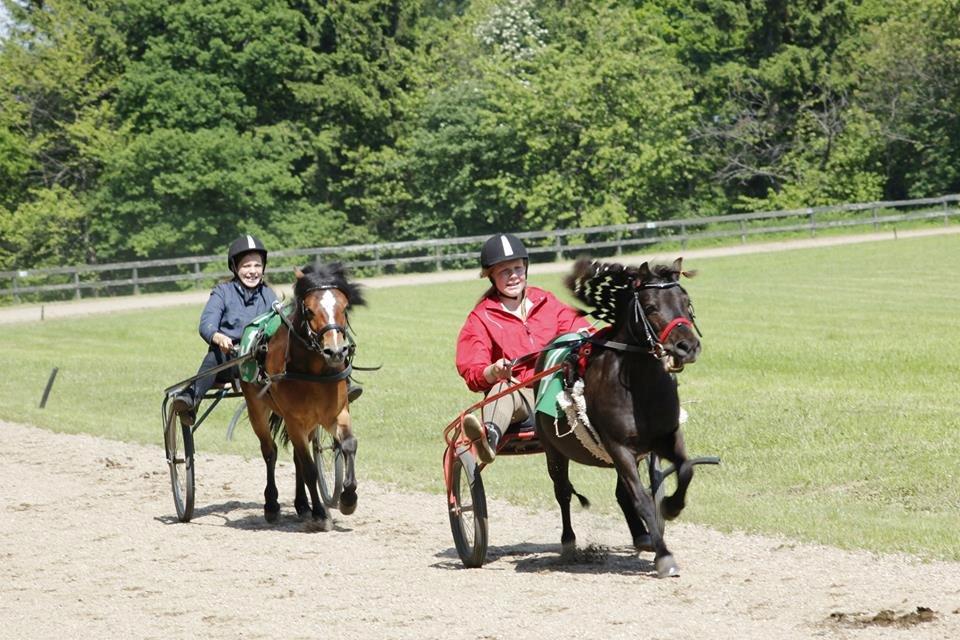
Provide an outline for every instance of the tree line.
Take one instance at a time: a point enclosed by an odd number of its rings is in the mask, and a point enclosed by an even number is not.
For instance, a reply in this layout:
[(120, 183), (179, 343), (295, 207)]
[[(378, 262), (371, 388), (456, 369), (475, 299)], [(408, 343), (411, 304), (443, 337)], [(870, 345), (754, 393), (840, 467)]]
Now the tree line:
[(2, 0), (8, 17), (0, 33), (0, 268), (19, 268), (217, 253), (238, 233), (254, 232), (276, 249), (586, 226), (937, 195), (960, 191), (960, 0), (271, 0)]

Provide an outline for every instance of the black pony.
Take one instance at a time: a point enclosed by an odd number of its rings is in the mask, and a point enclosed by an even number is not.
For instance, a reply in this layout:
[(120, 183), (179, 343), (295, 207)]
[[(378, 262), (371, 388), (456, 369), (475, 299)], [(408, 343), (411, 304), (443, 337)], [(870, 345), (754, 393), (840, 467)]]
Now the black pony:
[(678, 569), (657, 525), (654, 499), (642, 484), (637, 464), (650, 451), (673, 463), (677, 470), (677, 490), (662, 501), (663, 518), (674, 519), (685, 506), (685, 494), (693, 472), (679, 427), (680, 406), (674, 373), (695, 360), (701, 350), (690, 301), (679, 281), (682, 274), (681, 259), (667, 265), (629, 267), (580, 259), (565, 282), (577, 299), (592, 308), (591, 314), (612, 325), (588, 341), (589, 356), (580, 355), (585, 365), (581, 387), (575, 385), (572, 404), (568, 393), (567, 411), (560, 411), (557, 419), (542, 413), (537, 413), (537, 434), (546, 454), (547, 464), (562, 517), (562, 545), (565, 552), (575, 549), (575, 535), (570, 522), (570, 501), (574, 491), (568, 476), (569, 460), (592, 466), (614, 467), (618, 475), (616, 498), (625, 516), (637, 549), (655, 551), (655, 567), (660, 577), (678, 575)]

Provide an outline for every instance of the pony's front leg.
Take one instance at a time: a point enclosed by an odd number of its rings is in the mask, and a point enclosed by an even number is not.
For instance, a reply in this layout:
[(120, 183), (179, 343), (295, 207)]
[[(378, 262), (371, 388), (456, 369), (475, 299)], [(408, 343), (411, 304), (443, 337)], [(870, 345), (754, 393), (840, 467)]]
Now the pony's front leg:
[(563, 556), (568, 556), (574, 553), (576, 549), (576, 535), (572, 528), (570, 509), (571, 497), (573, 493), (573, 488), (569, 480), (569, 460), (552, 446), (541, 439), (546, 457), (548, 472), (553, 483), (555, 498), (561, 510), (562, 531), (561, 538), (561, 551)]
[[(308, 510), (312, 517), (313, 528), (322, 531), (329, 531), (332, 527), (332, 520), (324, 506), (318, 490), (318, 474), (309, 444), (312, 429), (299, 429), (295, 439), (291, 433), (291, 441), (294, 446), (294, 456), (297, 469), (298, 495), (304, 491), (304, 485), (309, 492), (312, 508)], [(306, 496), (304, 493), (303, 500), (303, 512), (298, 506), (298, 513), (305, 515), (308, 511)]]
[(662, 503), (661, 510), (663, 517), (667, 520), (674, 520), (685, 507), (685, 496), (694, 473), (694, 466), (688, 459), (685, 448), (683, 434), (678, 430), (673, 435), (669, 444), (655, 450), (660, 457), (669, 461), (674, 465), (677, 475), (677, 487), (673, 494), (665, 498)]
[(340, 450), (343, 456), (344, 464), (344, 481), (339, 503), (339, 510), (344, 515), (351, 515), (356, 509), (358, 500), (357, 491), (357, 483), (355, 471), (355, 464), (358, 442), (352, 432), (349, 405), (345, 405), (337, 417), (336, 437), (340, 444)]
[(616, 494), (617, 501), (626, 519), (632, 538), (633, 546), (639, 551), (654, 551), (651, 537), (646, 528), (642, 519), (633, 502), (632, 498), (625, 485), (621, 477), (618, 475)]
[(626, 505), (632, 504), (635, 511), (643, 521), (650, 536), (650, 540), (655, 556), (654, 562), (658, 577), (670, 577), (679, 575), (679, 569), (656, 524), (656, 506), (652, 495), (644, 489), (633, 452), (624, 446), (608, 446), (608, 450), (611, 456), (623, 487), (624, 501)]

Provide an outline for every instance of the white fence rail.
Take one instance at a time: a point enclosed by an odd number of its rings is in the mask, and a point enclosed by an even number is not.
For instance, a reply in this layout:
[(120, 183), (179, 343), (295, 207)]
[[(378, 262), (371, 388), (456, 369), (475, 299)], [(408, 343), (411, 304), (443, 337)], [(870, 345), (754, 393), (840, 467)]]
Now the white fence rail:
[[(862, 203), (774, 212), (766, 212), (580, 228), (516, 233), (527, 242), (532, 261), (561, 260), (585, 253), (596, 255), (619, 254), (659, 243), (674, 243), (685, 249), (690, 243), (735, 237), (745, 244), (753, 236), (778, 234), (783, 235), (802, 233), (814, 236), (820, 233), (858, 227), (878, 230), (906, 223), (951, 223), (960, 218), (960, 194), (941, 197), (901, 201)], [(146, 290), (170, 290), (180, 288), (186, 283), (199, 287), (228, 276), (222, 254), (171, 259), (7, 271), (0, 272), (0, 302), (19, 302), (24, 297), (40, 300), (89, 295), (138, 294)], [(277, 281), (277, 266), (302, 264), (315, 260), (341, 260), (355, 271), (376, 273), (432, 270), (473, 265), (480, 246), (487, 235), (455, 238), (273, 251), (270, 255), (272, 281)]]

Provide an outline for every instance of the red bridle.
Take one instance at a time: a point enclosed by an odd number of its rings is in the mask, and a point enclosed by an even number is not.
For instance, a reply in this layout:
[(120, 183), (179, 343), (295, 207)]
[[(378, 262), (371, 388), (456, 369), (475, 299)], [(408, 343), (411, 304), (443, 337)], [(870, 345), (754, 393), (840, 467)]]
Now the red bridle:
[(666, 325), (659, 335), (658, 340), (661, 344), (665, 342), (670, 333), (677, 327), (681, 325), (693, 326), (693, 323), (685, 317), (680, 316), (674, 319)]

